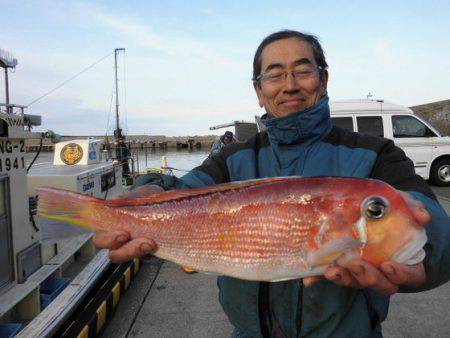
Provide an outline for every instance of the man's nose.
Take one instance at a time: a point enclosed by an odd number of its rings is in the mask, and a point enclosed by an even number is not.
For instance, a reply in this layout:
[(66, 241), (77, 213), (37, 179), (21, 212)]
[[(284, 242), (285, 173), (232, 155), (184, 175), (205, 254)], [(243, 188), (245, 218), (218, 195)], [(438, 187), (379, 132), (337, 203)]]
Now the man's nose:
[(293, 72), (288, 72), (286, 75), (284, 86), (284, 91), (287, 92), (291, 92), (299, 90), (299, 88), (298, 81), (297, 81), (292, 73)]

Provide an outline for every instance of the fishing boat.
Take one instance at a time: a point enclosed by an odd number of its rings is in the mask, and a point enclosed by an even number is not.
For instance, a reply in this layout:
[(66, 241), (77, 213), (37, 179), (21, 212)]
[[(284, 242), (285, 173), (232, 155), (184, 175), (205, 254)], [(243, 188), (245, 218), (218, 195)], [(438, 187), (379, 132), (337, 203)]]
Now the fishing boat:
[[(33, 128), (41, 125), (41, 116), (26, 114), (27, 107), (9, 103), (8, 71), (16, 68), (18, 62), (10, 53), (0, 50), (0, 67), (4, 69), (6, 96), (5, 103), (0, 103), (0, 337), (92, 336), (100, 332), (108, 315), (117, 304), (121, 294), (127, 289), (134, 274), (140, 268), (138, 259), (119, 265), (110, 264), (106, 250), (97, 250), (92, 242), (92, 232), (77, 230), (61, 221), (51, 222), (36, 217), (37, 196), (35, 190), (39, 186), (49, 186), (63, 188), (101, 198), (105, 198), (123, 193), (122, 179), (128, 184), (132, 173), (129, 169), (129, 158), (124, 151), (125, 141), (118, 123), (119, 105), (116, 85), (116, 124), (115, 141), (116, 155), (108, 162), (102, 156), (102, 139), (82, 139), (59, 142), (61, 137), (52, 131), (34, 132)], [(53, 162), (33, 165), (41, 150), (44, 138), (56, 143)], [(39, 139), (40, 147), (35, 157), (29, 165), (26, 160), (27, 142), (32, 139)], [(122, 49), (115, 49), (115, 71), (117, 84), (117, 55)]]

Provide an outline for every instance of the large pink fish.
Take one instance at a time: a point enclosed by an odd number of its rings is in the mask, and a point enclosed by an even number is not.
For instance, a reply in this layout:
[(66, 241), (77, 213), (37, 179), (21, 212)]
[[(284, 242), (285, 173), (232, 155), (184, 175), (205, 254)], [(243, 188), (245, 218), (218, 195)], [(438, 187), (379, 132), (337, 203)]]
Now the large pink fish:
[(229, 183), (188, 190), (174, 190), (140, 197), (103, 200), (68, 191), (49, 188), (39, 188), (38, 212), (40, 216), (63, 220), (93, 229), (123, 229), (129, 232), (132, 238), (144, 236), (154, 239), (158, 246), (154, 255), (202, 271), (231, 276), (242, 279), (265, 281), (278, 281), (322, 274), (330, 264), (345, 265), (350, 259), (359, 257), (376, 266), (389, 259), (408, 264), (414, 264), (424, 259), (425, 230), (417, 224), (402, 195), (388, 184), (376, 180), (348, 178), (314, 178), (284, 177)]

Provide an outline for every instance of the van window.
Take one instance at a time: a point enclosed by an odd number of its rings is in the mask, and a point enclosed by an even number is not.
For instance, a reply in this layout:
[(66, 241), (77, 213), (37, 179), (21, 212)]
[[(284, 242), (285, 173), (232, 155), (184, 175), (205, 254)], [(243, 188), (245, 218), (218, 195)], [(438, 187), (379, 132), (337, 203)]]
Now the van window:
[(384, 135), (382, 117), (380, 116), (359, 116), (357, 118), (358, 132), (364, 134), (381, 137), (385, 136)]
[(392, 116), (393, 135), (395, 138), (418, 137), (433, 137), (437, 136), (433, 131), (420, 121), (413, 116), (409, 116), (403, 115), (405, 116)]
[(331, 121), (333, 125), (350, 131), (354, 131), (352, 117), (331, 117)]

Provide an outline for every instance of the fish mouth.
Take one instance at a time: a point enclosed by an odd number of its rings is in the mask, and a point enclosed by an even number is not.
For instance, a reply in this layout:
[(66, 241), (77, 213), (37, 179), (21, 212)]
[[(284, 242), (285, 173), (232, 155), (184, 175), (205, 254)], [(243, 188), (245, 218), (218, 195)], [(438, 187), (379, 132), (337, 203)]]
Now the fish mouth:
[(390, 260), (400, 263), (404, 264), (411, 265), (417, 264), (423, 261), (426, 255), (426, 254), (423, 248), (427, 241), (426, 230), (421, 230), (414, 240), (409, 242), (398, 250), (398, 251), (391, 256)]

